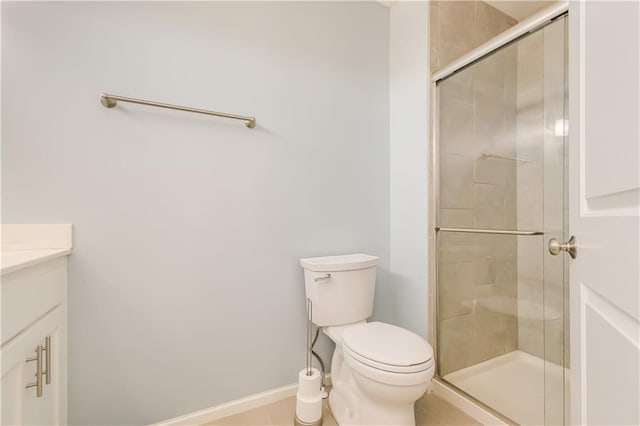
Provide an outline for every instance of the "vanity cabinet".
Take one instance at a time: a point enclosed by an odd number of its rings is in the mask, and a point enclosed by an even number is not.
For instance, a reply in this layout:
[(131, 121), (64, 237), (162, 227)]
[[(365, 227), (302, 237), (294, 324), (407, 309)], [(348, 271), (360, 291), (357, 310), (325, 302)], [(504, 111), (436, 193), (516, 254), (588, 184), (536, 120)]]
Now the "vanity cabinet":
[(61, 254), (45, 261), (3, 274), (1, 284), (2, 296), (1, 375), (2, 386), (1, 403), (1, 425), (66, 425), (66, 255)]

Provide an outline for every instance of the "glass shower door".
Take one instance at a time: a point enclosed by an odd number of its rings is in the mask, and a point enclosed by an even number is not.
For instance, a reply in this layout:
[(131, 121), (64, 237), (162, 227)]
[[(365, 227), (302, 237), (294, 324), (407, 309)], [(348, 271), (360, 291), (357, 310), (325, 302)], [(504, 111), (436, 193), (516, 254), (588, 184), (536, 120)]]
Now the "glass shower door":
[(566, 242), (566, 161), (564, 148), (566, 133), (566, 65), (565, 18), (560, 18), (543, 28), (489, 55), (439, 82), (437, 88), (437, 187), (437, 337), (438, 374), (440, 378), (514, 422), (531, 425), (564, 423), (565, 379), (568, 356), (568, 303), (565, 256), (551, 256), (546, 248), (550, 237)]

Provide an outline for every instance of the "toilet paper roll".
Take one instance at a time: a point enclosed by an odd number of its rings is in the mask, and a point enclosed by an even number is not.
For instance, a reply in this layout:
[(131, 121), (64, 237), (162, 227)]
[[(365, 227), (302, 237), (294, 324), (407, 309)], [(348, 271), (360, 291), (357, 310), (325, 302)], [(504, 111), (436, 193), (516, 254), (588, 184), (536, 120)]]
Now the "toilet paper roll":
[(320, 371), (315, 368), (311, 368), (311, 375), (307, 375), (307, 368), (301, 370), (299, 374), (299, 383), (298, 394), (299, 398), (308, 399), (314, 399), (314, 400), (318, 398), (322, 399), (321, 382), (321, 375)]
[(307, 398), (302, 398), (298, 393), (296, 401), (296, 417), (301, 421), (307, 423), (314, 423), (319, 421), (322, 417), (322, 397), (306, 399)]

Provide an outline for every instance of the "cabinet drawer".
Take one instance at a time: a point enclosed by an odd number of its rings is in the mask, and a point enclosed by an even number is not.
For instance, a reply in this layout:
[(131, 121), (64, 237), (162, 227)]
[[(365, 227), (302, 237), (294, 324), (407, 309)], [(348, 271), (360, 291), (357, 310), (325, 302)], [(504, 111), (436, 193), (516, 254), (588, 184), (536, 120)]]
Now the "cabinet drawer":
[(66, 281), (66, 258), (62, 257), (8, 274), (2, 276), (1, 292), (2, 316), (1, 320), (2, 344), (14, 337), (39, 318), (56, 306), (64, 302), (66, 297), (65, 285)]

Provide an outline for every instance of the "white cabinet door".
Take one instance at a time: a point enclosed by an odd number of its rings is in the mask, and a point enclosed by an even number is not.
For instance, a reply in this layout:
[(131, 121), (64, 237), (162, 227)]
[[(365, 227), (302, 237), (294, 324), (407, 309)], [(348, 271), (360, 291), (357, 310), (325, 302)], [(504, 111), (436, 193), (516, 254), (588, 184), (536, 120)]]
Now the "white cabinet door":
[[(2, 349), (2, 425), (61, 425), (66, 424), (66, 379), (64, 312), (63, 307), (57, 307), (24, 332), (5, 344)], [(44, 345), (46, 335), (51, 337), (51, 369), (49, 373), (51, 377), (50, 384), (43, 384), (43, 394), (40, 398), (36, 396), (36, 388), (26, 388), (27, 383), (35, 382), (36, 362), (26, 362), (27, 358), (35, 356), (35, 348), (40, 344)], [(45, 364), (43, 360), (43, 369)]]
[(640, 179), (639, 169), (640, 153), (639, 101), (640, 79), (640, 6), (638, 2), (598, 1), (579, 1), (570, 5), (570, 188), (570, 229), (577, 239), (578, 252), (570, 267), (571, 293), (571, 423), (582, 425), (640, 425), (640, 271), (639, 267)]

